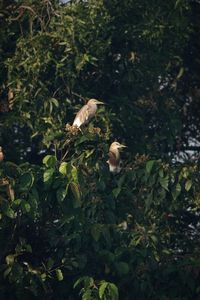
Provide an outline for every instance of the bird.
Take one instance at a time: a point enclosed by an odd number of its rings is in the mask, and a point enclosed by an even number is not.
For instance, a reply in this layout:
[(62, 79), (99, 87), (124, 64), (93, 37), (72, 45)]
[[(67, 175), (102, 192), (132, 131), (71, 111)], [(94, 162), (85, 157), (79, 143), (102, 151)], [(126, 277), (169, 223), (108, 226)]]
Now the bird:
[(116, 174), (120, 172), (121, 170), (120, 150), (118, 149), (125, 148), (126, 146), (121, 144), (118, 142), (113, 142), (110, 146), (108, 156), (109, 154), (109, 158), (107, 162), (108, 163), (110, 172)]
[(4, 155), (1, 145), (0, 147), (0, 161), (1, 163), (4, 159)]
[(90, 99), (87, 103), (87, 104), (82, 107), (78, 112), (76, 115), (75, 120), (74, 118), (73, 126), (77, 126), (79, 128), (83, 125), (87, 124), (94, 116), (97, 110), (97, 105), (100, 104), (104, 104), (104, 103), (95, 99)]

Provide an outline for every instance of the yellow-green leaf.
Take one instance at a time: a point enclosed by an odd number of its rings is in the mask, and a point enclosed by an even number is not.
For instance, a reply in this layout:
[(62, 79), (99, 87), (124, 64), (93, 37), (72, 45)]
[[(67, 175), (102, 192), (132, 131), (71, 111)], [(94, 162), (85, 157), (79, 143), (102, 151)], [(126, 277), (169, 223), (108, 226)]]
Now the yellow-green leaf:
[(191, 180), (187, 180), (185, 184), (185, 190), (188, 191), (191, 189), (192, 185), (192, 181)]

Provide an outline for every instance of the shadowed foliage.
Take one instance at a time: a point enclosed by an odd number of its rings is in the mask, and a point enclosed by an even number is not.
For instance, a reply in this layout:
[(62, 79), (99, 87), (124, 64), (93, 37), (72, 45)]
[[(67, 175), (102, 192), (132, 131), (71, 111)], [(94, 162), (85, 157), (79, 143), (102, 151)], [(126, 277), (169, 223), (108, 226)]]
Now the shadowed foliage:
[[(200, 96), (199, 51), (200, 1), (179, 0), (160, 1), (134, 0), (126, 1), (108, 0), (70, 1), (62, 4), (55, 0), (7, 1), (0, 2), (0, 142), (5, 158), (0, 163), (0, 299), (68, 299), (99, 300), (136, 299), (169, 300), (198, 299), (200, 294), (199, 277), (199, 224), (200, 190), (198, 153), (200, 140), (199, 125), (199, 102)], [(80, 129), (71, 126), (77, 112), (91, 97), (104, 102), (88, 125)], [(110, 174), (107, 162), (110, 143), (116, 140), (127, 146), (121, 154), (123, 164), (120, 174)]]

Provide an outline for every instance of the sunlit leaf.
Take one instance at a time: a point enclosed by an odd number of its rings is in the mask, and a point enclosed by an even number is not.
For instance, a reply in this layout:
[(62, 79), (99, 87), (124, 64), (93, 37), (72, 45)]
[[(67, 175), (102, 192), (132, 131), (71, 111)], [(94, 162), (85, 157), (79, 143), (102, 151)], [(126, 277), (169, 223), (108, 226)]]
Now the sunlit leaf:
[(46, 182), (47, 182), (51, 179), (52, 179), (54, 173), (54, 169), (50, 168), (51, 169), (48, 169), (44, 172), (43, 177), (43, 181)]
[(100, 286), (99, 291), (99, 295), (100, 299), (103, 299), (103, 296), (108, 285), (108, 282), (103, 282)]
[(45, 156), (43, 160), (43, 165), (44, 163), (46, 167), (50, 168), (54, 168), (56, 166), (57, 162), (56, 157), (52, 155), (49, 155)]
[(64, 279), (63, 274), (61, 270), (62, 269), (56, 269), (56, 274), (58, 281), (62, 281)]
[(192, 185), (192, 181), (191, 180), (187, 180), (185, 184), (185, 190), (188, 191), (191, 189)]
[(64, 175), (65, 175), (65, 176), (69, 174), (68, 172), (69, 170), (69, 164), (65, 162), (62, 162), (59, 168), (59, 172)]

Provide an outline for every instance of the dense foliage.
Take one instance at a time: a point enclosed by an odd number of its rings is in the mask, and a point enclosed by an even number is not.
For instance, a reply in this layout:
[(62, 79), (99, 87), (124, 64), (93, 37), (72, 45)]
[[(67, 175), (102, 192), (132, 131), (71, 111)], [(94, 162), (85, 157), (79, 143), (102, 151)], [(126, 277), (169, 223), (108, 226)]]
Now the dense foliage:
[[(0, 142), (6, 158), (0, 164), (0, 299), (7, 299), (81, 299), (126, 300), (141, 299), (196, 299), (200, 298), (199, 271), (199, 253), (200, 249), (199, 230), (200, 188), (198, 149), (200, 140), (199, 123), (200, 78), (199, 71), (199, 49), (200, 1), (178, 0), (159, 1), (135, 0), (125, 1), (109, 0), (69, 1), (64, 5), (55, 0), (38, 0), (16, 1), (0, 1)], [(105, 107), (100, 107), (94, 119), (80, 131), (70, 126), (77, 111), (90, 98), (96, 98), (106, 103)], [(129, 147), (122, 154), (123, 168), (120, 174), (110, 175), (106, 162), (110, 143), (116, 139)]]

